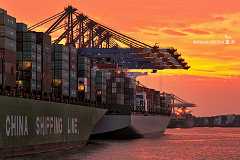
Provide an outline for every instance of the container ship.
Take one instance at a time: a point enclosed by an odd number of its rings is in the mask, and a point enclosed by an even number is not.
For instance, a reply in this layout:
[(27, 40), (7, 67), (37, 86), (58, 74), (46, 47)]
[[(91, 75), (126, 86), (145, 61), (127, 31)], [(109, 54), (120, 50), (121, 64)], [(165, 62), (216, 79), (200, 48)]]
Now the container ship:
[[(110, 57), (102, 57), (96, 56), (92, 59), (95, 59), (94, 64), (94, 71), (90, 71), (90, 66), (89, 71), (85, 71), (85, 73), (93, 73), (97, 75), (91, 82), (95, 82), (95, 84), (91, 84), (91, 88), (95, 85), (97, 90), (92, 91), (92, 95), (96, 92), (98, 97), (92, 97), (96, 99), (97, 104), (103, 104), (108, 107), (109, 110), (105, 116), (97, 123), (96, 127), (93, 132), (93, 136), (94, 135), (109, 133), (115, 135), (115, 133), (122, 133), (122, 130), (129, 128), (133, 129), (138, 134), (145, 135), (149, 133), (157, 132), (162, 133), (164, 132), (170, 120), (173, 107), (173, 96), (170, 94), (160, 92), (153, 89), (149, 89), (141, 84), (134, 78), (129, 76), (128, 71), (120, 67), (112, 61)], [(83, 88), (90, 88), (90, 86), (86, 86)], [(90, 60), (85, 60), (86, 63)], [(84, 53), (85, 56), (88, 55)]]
[(164, 132), (168, 125), (171, 118), (173, 107), (172, 109), (173, 103), (173, 98), (171, 94), (163, 93), (160, 92), (153, 89), (150, 89), (143, 86), (139, 86), (137, 87), (136, 100), (136, 106), (132, 113), (131, 120), (131, 127), (137, 131), (137, 133), (139, 133), (145, 136), (149, 134), (160, 133), (164, 133)]
[[(174, 95), (169, 94), (152, 89), (150, 89), (136, 81), (136, 77), (140, 74), (136, 73), (130, 73), (128, 68), (135, 67), (131, 62), (136, 59), (131, 57), (134, 53), (139, 51), (135, 49), (88, 49), (80, 49), (80, 54), (92, 59), (95, 59), (94, 65), (96, 70), (107, 72), (108, 76), (103, 76), (100, 78), (104, 85), (106, 83), (105, 89), (98, 88), (99, 92), (97, 91), (100, 100), (98, 103), (110, 104), (113, 107), (107, 113), (97, 124), (93, 132), (93, 135), (98, 135), (95, 137), (103, 137), (106, 135), (115, 135), (120, 138), (123, 133), (126, 138), (125, 130), (131, 130), (131, 136), (133, 130), (138, 135), (145, 136), (152, 133), (163, 133), (167, 127), (171, 118), (174, 105)], [(143, 54), (144, 51), (148, 55), (149, 50), (145, 49), (145, 51), (141, 50), (139, 54)], [(120, 108), (121, 105), (126, 105), (127, 107)], [(101, 96), (104, 99), (101, 101)], [(135, 66), (139, 65), (137, 62)], [(173, 61), (172, 63), (177, 63)], [(92, 71), (87, 71), (88, 73)]]
[[(155, 72), (159, 69), (189, 69), (188, 65), (173, 48), (161, 48), (148, 45), (122, 34), (91, 19), (72, 6), (68, 6), (63, 11), (40, 22), (30, 27), (23, 23), (17, 23), (15, 18), (9, 15), (6, 10), (0, 9), (0, 124), (0, 142), (1, 156), (17, 155), (51, 151), (67, 148), (72, 148), (85, 145), (90, 135), (115, 131), (132, 126), (141, 132), (152, 129), (141, 128), (141, 123), (152, 124), (151, 128), (155, 130), (164, 131), (171, 115), (171, 96), (167, 94), (138, 85), (135, 78), (128, 76), (129, 69), (151, 69)], [(39, 27), (54, 20), (45, 32), (34, 31)], [(120, 48), (119, 42), (125, 44), (130, 48)]]
[[(146, 88), (146, 87), (141, 85), (133, 79), (130, 79), (131, 86), (129, 90), (129, 87), (124, 95), (123, 93), (122, 103), (129, 103), (129, 107), (121, 110), (115, 110), (115, 112), (108, 112), (97, 124), (93, 134), (113, 135), (117, 135), (117, 137), (121, 137), (122, 133), (124, 137), (129, 133), (123, 132), (128, 129), (130, 135), (134, 134), (143, 136), (147, 136), (148, 134), (157, 133), (163, 133), (165, 130), (171, 118), (173, 100), (171, 94), (162, 93), (153, 89)], [(130, 83), (129, 82), (125, 82), (125, 85)], [(119, 90), (117, 87), (117, 91)], [(120, 97), (120, 95), (117, 96)]]

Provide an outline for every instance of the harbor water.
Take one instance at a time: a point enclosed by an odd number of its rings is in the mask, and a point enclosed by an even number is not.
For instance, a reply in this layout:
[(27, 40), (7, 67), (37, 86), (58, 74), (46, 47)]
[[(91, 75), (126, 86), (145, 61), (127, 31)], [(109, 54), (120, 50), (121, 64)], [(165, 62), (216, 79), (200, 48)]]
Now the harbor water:
[(193, 128), (191, 129), (168, 129), (164, 135), (160, 136), (159, 133), (155, 133), (145, 138), (136, 139), (130, 140), (93, 140), (84, 148), (80, 150), (72, 151), (61, 153), (54, 153), (38, 156), (24, 158), (24, 160), (36, 159), (37, 160), (44, 159), (48, 160), (52, 159), (65, 160), (240, 160), (240, 128)]

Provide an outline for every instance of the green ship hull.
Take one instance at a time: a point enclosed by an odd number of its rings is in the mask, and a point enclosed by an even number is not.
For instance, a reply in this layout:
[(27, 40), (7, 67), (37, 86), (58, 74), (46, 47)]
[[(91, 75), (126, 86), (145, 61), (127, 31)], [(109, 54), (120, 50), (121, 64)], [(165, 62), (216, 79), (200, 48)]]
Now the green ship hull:
[[(0, 96), (0, 152), (2, 156), (9, 156), (14, 155), (34, 152), (38, 152), (50, 150), (54, 148), (56, 149), (56, 146), (63, 146), (66, 144), (72, 144), (85, 145), (93, 129), (98, 121), (102, 118), (106, 111), (106, 110), (88, 106), (84, 106), (67, 104), (43, 101), (28, 99), (21, 98)], [(53, 148), (50, 147), (52, 144)]]

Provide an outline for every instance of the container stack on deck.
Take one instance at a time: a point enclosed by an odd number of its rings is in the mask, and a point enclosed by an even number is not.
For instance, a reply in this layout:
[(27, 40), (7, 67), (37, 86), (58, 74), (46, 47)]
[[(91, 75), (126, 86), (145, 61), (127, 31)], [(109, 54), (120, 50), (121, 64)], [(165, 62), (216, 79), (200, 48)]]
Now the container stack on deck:
[(137, 86), (136, 92), (137, 97), (136, 98), (136, 102), (137, 102), (136, 106), (134, 110), (136, 112), (143, 112), (155, 114), (161, 113), (164, 114), (171, 114), (171, 109), (172, 109), (169, 105), (173, 104), (171, 95), (164, 93), (159, 92), (161, 91), (155, 91), (157, 90), (147, 88), (142, 86)]
[(68, 46), (69, 50), (69, 57), (70, 55), (69, 59), (70, 63), (69, 61), (69, 71), (68, 71), (70, 75), (69, 78), (70, 85), (69, 86), (69, 96), (75, 98), (77, 97), (77, 53), (78, 55), (77, 50), (74, 46), (70, 45)]
[(27, 25), (23, 23), (17, 23), (17, 82), (18, 88), (25, 90), (25, 92), (41, 96), (43, 95), (47, 96), (51, 91), (51, 69), (49, 65), (51, 64), (51, 38), (50, 36), (40, 32), (27, 32)]
[(120, 70), (116, 71), (118, 72), (113, 72), (112, 76), (110, 80), (110, 84), (109, 88), (113, 89), (112, 90), (111, 95), (111, 104), (117, 104), (124, 105), (124, 85), (125, 73)]
[(33, 94), (40, 96), (45, 95), (45, 96), (49, 94), (51, 90), (51, 67), (50, 69), (51, 51), (50, 47), (51, 45), (51, 37), (43, 33), (39, 32), (27, 32), (27, 25), (22, 23), (17, 23), (17, 80), (17, 87), (23, 90), (29, 94)]
[(160, 92), (155, 90), (154, 92), (153, 90), (153, 106), (154, 106), (156, 107), (152, 107), (152, 111), (155, 112), (160, 112), (160, 109), (163, 108), (164, 105), (161, 105), (161, 96)]
[(8, 15), (6, 10), (0, 9), (0, 87), (1, 91), (4, 90), (10, 91), (15, 88), (16, 80), (16, 31), (16, 20), (13, 16)]
[(54, 97), (63, 98), (76, 98), (77, 96), (77, 49), (70, 45), (69, 46), (59, 45), (61, 44), (57, 45), (53, 45), (52, 48), (52, 66), (53, 82), (52, 86), (53, 92)]
[[(95, 99), (98, 103), (109, 104), (119, 104), (119, 105), (123, 104), (121, 101), (120, 96), (118, 101), (117, 99), (117, 92), (116, 75), (117, 66), (114, 64), (105, 59), (94, 59), (94, 65), (92, 73), (92, 95), (93, 93), (96, 97), (96, 99)], [(118, 93), (122, 93), (121, 90), (121, 85), (119, 85), (118, 92)]]
[(128, 77), (125, 77), (124, 90), (124, 104), (132, 107), (130, 108), (133, 109), (136, 104), (136, 80)]
[(17, 24), (17, 76), (17, 87), (20, 88), (29, 94), (31, 93), (35, 93), (39, 95), (41, 92), (41, 70), (42, 66), (41, 59), (41, 50), (42, 50), (41, 46), (36, 43), (36, 34), (33, 32), (27, 32), (27, 26), (24, 24)]
[(108, 71), (104, 70), (96, 69), (98, 70), (93, 70), (92, 73), (92, 91), (91, 95), (93, 95), (94, 100), (98, 103), (102, 104), (106, 104), (106, 99), (107, 101), (106, 97), (107, 93), (106, 94), (107, 84), (107, 77), (109, 73)]
[(78, 75), (78, 95), (80, 99), (81, 100), (86, 101), (90, 101), (90, 85), (91, 69), (91, 59), (82, 56), (78, 56), (78, 72), (77, 77)]
[(136, 85), (135, 80), (127, 77), (126, 71), (119, 67), (108, 59), (100, 59), (102, 60), (96, 59), (92, 59), (93, 65), (92, 69), (91, 70), (91, 100), (101, 104), (105, 104), (112, 105), (110, 104), (121, 105), (134, 106), (135, 104), (135, 95)]
[(163, 93), (160, 97), (160, 105), (164, 112), (169, 112), (169, 108), (170, 109), (168, 105), (171, 104), (173, 104), (173, 99), (171, 94)]
[(42, 32), (35, 32), (36, 34), (36, 43), (41, 46), (41, 66), (42, 64), (41, 73), (41, 80), (42, 78), (41, 85), (41, 93), (44, 97), (50, 93), (51, 93), (52, 76), (51, 63), (51, 36), (48, 35)]

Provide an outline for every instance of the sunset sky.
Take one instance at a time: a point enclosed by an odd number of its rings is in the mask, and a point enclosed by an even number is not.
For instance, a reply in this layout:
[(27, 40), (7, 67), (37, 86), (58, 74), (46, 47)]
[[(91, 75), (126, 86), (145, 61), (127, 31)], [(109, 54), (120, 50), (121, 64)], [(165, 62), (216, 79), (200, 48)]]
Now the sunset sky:
[(84, 13), (92, 17), (99, 22), (121, 32), (152, 45), (158, 43), (160, 47), (166, 47), (173, 46), (182, 54), (191, 67), (189, 71), (182, 71), (178, 70), (172, 71), (162, 71), (157, 74), (146, 77), (141, 77), (140, 80), (146, 85), (150, 87), (174, 93), (186, 100), (195, 103), (198, 107), (193, 110), (194, 115), (204, 115), (229, 114), (233, 113), (240, 114), (240, 107), (238, 98), (240, 98), (240, 33), (240, 0), (203, 0), (199, 1), (191, 0), (123, 0), (119, 1), (109, 0), (75, 0), (69, 1), (65, 0), (43, 0), (39, 1), (27, 0), (15, 1), (17, 0), (0, 0), (0, 8), (7, 9), (9, 13), (17, 18), (17, 21), (27, 23), (31, 25), (43, 19), (61, 11), (66, 5), (70, 4), (74, 6)]

